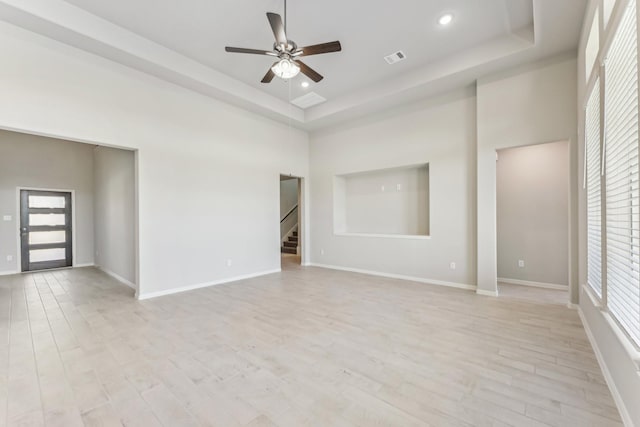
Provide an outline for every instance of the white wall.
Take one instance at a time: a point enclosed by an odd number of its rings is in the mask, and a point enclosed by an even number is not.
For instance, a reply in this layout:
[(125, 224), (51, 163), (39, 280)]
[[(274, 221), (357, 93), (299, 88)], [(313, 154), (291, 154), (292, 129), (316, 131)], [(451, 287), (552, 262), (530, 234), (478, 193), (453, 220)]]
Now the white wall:
[[(477, 92), (454, 93), (346, 125), (336, 129), (318, 132), (311, 136), (312, 215), (313, 263), (475, 286), (482, 293), (495, 294), (497, 290), (496, 165), (496, 150), (555, 141), (570, 141), (571, 171), (575, 171), (575, 149), (577, 121), (575, 103), (576, 58), (563, 55), (538, 63), (503, 72), (477, 81)], [(338, 222), (346, 223), (347, 218), (338, 214), (344, 207), (334, 205), (331, 195), (334, 175), (420, 163), (430, 163), (430, 239), (392, 239), (333, 235), (332, 220), (336, 209)], [(574, 227), (576, 196), (571, 193), (569, 208)], [(574, 237), (570, 244), (570, 260), (577, 266)], [(576, 188), (578, 182), (572, 172), (571, 188)], [(450, 262), (455, 262), (456, 270), (450, 269)], [(575, 278), (575, 272), (570, 271), (570, 277)]]
[(0, 28), (0, 54), (4, 59), (0, 72), (0, 127), (138, 150), (139, 216), (139, 283), (141, 298), (279, 269), (279, 174), (290, 174), (305, 177), (308, 172), (308, 141), (306, 133), (290, 129), (286, 126), (197, 94), (108, 61), (1, 23)]
[[(0, 216), (11, 215), (11, 221), (0, 221), (0, 274), (20, 272), (21, 268), (18, 262), (20, 249), (17, 239), (19, 220), (19, 208), (17, 201), (17, 187), (23, 187), (47, 189), (75, 190), (75, 227), (73, 231), (75, 236), (74, 265), (85, 264), (93, 264), (94, 239), (93, 232), (93, 178), (92, 174), (93, 160), (92, 147), (88, 145), (12, 132), (0, 131)], [(12, 261), (7, 261), (8, 254), (13, 257)]]
[[(523, 69), (510, 70), (478, 81), (477, 92), (478, 119), (477, 188), (478, 265), (477, 280), (478, 288), (481, 293), (495, 294), (497, 290), (496, 165), (496, 150), (506, 148), (558, 141), (570, 141), (572, 188), (577, 188), (577, 171), (575, 151), (576, 142), (577, 114), (575, 105), (576, 89), (576, 58), (560, 60), (555, 59)], [(576, 213), (577, 199), (574, 190), (570, 199), (570, 213), (572, 217), (570, 253), (573, 266), (577, 265), (576, 255), (577, 233), (572, 233), (577, 223)], [(577, 282), (576, 271), (570, 270), (570, 280), (575, 301), (577, 301)]]
[[(380, 272), (472, 286), (475, 282), (475, 210), (474, 203), (475, 181), (475, 118), (476, 104), (473, 89), (466, 89), (431, 100), (385, 116), (378, 116), (346, 126), (312, 135), (310, 152), (312, 188), (311, 211), (313, 248), (311, 256), (313, 263)], [(333, 234), (333, 185), (335, 175), (418, 164), (429, 163), (430, 181), (430, 238), (417, 239), (351, 236), (341, 236)], [(450, 270), (450, 262), (456, 262), (456, 270)]]
[(344, 190), (346, 227), (345, 231), (351, 233), (393, 234), (400, 235), (428, 235), (429, 217), (428, 165), (416, 167), (367, 172), (339, 177), (345, 180)]
[[(500, 278), (567, 286), (568, 282), (569, 222), (569, 149), (567, 141), (500, 150), (498, 154), (497, 169), (497, 257), (498, 278)], [(524, 267), (519, 267), (518, 260), (525, 261)]]
[(136, 280), (136, 261), (135, 240), (136, 236), (135, 211), (135, 163), (134, 152), (125, 150), (97, 146), (94, 150), (94, 214), (95, 222), (95, 263), (98, 267), (120, 279), (131, 286), (135, 287)]

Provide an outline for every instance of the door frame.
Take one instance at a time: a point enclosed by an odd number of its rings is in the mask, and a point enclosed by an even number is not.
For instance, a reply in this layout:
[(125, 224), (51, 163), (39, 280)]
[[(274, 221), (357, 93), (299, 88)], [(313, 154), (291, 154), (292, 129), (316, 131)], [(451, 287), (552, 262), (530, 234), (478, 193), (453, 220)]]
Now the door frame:
[[(575, 277), (574, 267), (578, 265), (574, 261), (576, 253), (573, 243), (577, 236), (574, 224), (574, 215), (576, 215), (576, 211), (573, 204), (574, 198), (577, 198), (572, 181), (574, 179), (573, 172), (573, 141), (569, 139), (556, 140), (496, 148), (493, 150), (496, 156), (496, 162), (494, 170), (494, 181), (493, 185), (495, 193), (494, 203), (495, 223), (495, 235), (493, 236), (496, 250), (495, 260), (496, 282), (496, 292), (495, 296), (499, 297), (498, 286), (497, 288), (498, 278), (497, 269), (498, 258), (497, 254), (498, 242), (497, 233), (498, 229), (497, 216), (497, 162), (499, 151), (510, 149), (515, 149), (550, 144), (565, 143), (568, 154), (568, 161), (566, 165), (568, 171), (567, 190), (567, 230), (568, 234), (567, 249), (567, 260), (568, 264), (567, 275), (567, 307), (574, 308), (573, 300), (578, 290), (574, 289), (573, 282)], [(545, 288), (541, 286), (532, 286), (534, 287)]]
[[(277, 176), (278, 187), (276, 205), (277, 217), (277, 223), (281, 221), (280, 214), (280, 189), (279, 184), (280, 180), (280, 176), (287, 176), (293, 178), (297, 178), (299, 181), (298, 198), (298, 211), (299, 219), (298, 234), (300, 242), (300, 266), (308, 266), (309, 262), (307, 258), (308, 253), (307, 249), (308, 245), (307, 220), (306, 198), (308, 193), (306, 190), (306, 178), (303, 176), (290, 173), (279, 173)], [(280, 237), (280, 233), (278, 231), (278, 244), (277, 249), (280, 268), (282, 267), (280, 248), (282, 244)]]
[[(21, 202), (20, 198), (21, 190), (34, 191), (66, 192), (71, 194), (71, 214), (72, 220), (71, 224), (72, 232), (72, 237), (71, 241), (72, 245), (72, 267), (60, 267), (63, 268), (71, 268), (85, 265), (78, 265), (76, 259), (76, 238), (77, 240), (76, 219), (75, 190), (71, 189), (53, 189), (49, 188), (27, 187), (18, 186), (16, 189), (16, 232), (17, 252), (16, 258), (19, 274), (30, 273), (34, 273), (30, 271), (22, 271), (22, 253), (21, 228), (20, 220), (21, 216)], [(36, 270), (41, 272), (46, 270)]]

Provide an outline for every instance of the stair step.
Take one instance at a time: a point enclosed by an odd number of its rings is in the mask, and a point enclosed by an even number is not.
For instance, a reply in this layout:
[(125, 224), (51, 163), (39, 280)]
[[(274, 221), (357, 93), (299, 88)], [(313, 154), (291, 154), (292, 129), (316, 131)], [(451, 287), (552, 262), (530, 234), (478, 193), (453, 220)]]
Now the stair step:
[(281, 248), (281, 253), (297, 254), (296, 248), (284, 247)]
[(293, 242), (298, 242), (298, 238), (296, 237), (292, 237), (291, 235), (288, 239), (288, 241)]
[(293, 247), (293, 248), (297, 247), (297, 242), (293, 242), (289, 241), (283, 243), (284, 247)]
[(294, 234), (292, 235), (297, 237), (298, 235), (298, 231), (294, 231), (292, 234)]

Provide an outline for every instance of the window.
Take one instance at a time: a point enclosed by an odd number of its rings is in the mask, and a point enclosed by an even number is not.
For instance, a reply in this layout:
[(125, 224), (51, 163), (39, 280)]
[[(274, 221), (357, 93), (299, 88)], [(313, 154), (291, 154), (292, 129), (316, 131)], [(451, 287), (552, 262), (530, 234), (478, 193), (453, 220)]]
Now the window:
[(640, 260), (639, 256), (640, 244), (640, 198), (638, 160), (638, 73), (636, 1), (632, 0), (626, 10), (614, 37), (607, 56), (605, 80), (605, 115), (606, 243), (607, 261), (606, 288), (607, 306), (611, 314), (636, 344), (640, 347)]
[(585, 125), (586, 147), (586, 178), (587, 200), (587, 279), (588, 283), (598, 296), (602, 298), (601, 243), (601, 167), (600, 106), (600, 80), (597, 78), (587, 104)]
[(603, 23), (605, 28), (607, 27), (611, 17), (614, 6), (615, 6), (616, 0), (604, 0), (603, 3)]
[(599, 50), (600, 41), (599, 38), (599, 11), (597, 8), (593, 18), (593, 19), (590, 31), (587, 42), (585, 56), (585, 65), (586, 67), (585, 72), (588, 80), (591, 75), (593, 69), (596, 62)]

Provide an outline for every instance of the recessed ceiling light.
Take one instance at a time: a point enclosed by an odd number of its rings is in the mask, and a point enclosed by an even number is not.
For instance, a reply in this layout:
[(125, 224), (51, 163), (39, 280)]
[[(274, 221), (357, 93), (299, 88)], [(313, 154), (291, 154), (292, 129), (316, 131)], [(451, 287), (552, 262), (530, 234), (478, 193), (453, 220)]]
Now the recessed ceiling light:
[(453, 20), (453, 14), (449, 13), (443, 15), (438, 19), (438, 23), (442, 26), (446, 26), (450, 24)]
[(301, 84), (302, 87), (305, 88), (309, 87), (309, 82), (305, 81), (304, 80)]

